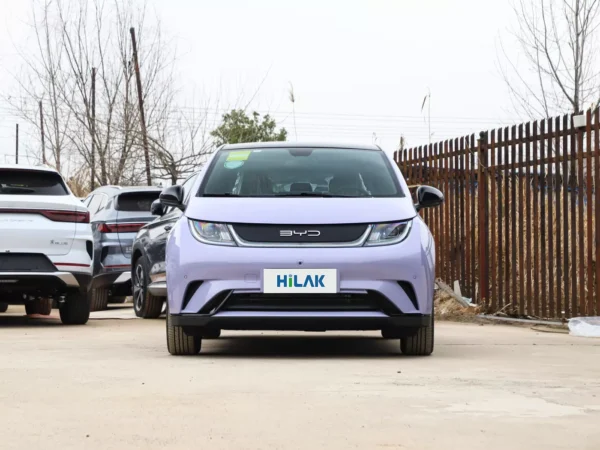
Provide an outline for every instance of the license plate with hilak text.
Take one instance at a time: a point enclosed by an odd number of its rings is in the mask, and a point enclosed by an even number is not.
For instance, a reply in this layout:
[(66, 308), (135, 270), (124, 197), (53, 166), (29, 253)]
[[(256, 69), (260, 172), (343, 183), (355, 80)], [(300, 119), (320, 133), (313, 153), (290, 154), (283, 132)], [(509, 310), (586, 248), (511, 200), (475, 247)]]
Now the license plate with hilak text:
[(263, 292), (267, 294), (300, 293), (306, 294), (310, 293), (319, 294), (333, 294), (338, 292), (338, 274), (336, 269), (263, 269)]

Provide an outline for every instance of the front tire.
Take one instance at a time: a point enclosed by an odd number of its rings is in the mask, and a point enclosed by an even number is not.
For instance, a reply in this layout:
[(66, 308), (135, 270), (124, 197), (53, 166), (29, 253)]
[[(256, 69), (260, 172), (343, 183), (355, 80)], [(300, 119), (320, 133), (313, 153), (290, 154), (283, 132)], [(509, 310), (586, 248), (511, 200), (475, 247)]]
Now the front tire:
[(7, 304), (9, 303), (0, 302), (0, 313), (3, 313), (7, 311), (9, 305)]
[(59, 305), (59, 312), (62, 323), (66, 325), (83, 325), (89, 320), (90, 310), (89, 296), (82, 293), (75, 293), (67, 296), (65, 302)]
[(26, 315), (50, 315), (52, 311), (52, 300), (48, 298), (39, 298), (25, 304)]
[(148, 318), (153, 319), (158, 318), (161, 314), (165, 298), (155, 296), (149, 293), (147, 288), (149, 279), (149, 272), (147, 260), (145, 256), (140, 256), (136, 261), (132, 275), (133, 293), (133, 299), (134, 311), (137, 317)]
[(200, 337), (196, 336), (187, 335), (184, 331), (182, 327), (172, 325), (172, 321), (171, 316), (167, 310), (166, 330), (167, 344), (168, 351), (172, 355), (195, 355), (200, 352), (202, 340)]
[(402, 339), (400, 344), (402, 353), (411, 356), (430, 356), (434, 349), (434, 317), (432, 314), (429, 325), (418, 329), (417, 333), (411, 336)]

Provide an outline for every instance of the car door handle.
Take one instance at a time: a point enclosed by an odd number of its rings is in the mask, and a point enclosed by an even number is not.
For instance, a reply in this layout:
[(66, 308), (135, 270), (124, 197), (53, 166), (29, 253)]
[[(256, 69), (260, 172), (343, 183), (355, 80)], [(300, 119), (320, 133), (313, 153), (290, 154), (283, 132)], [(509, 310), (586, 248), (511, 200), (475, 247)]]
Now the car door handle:
[(169, 231), (174, 227), (171, 225), (167, 225), (164, 227), (165, 231)]

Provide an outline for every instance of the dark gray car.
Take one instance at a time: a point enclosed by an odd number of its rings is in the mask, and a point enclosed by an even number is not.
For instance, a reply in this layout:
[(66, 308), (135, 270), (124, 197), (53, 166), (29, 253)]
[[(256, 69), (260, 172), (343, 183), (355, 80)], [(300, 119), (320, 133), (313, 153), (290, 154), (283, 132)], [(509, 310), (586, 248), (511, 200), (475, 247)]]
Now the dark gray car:
[(158, 198), (161, 189), (156, 187), (138, 186), (134, 187), (104, 186), (93, 191), (84, 201), (90, 212), (94, 244), (93, 279), (91, 285), (91, 311), (105, 309), (109, 301), (119, 303), (125, 302), (125, 297), (131, 295), (131, 263), (132, 243), (139, 229), (155, 218), (150, 212), (152, 202)]

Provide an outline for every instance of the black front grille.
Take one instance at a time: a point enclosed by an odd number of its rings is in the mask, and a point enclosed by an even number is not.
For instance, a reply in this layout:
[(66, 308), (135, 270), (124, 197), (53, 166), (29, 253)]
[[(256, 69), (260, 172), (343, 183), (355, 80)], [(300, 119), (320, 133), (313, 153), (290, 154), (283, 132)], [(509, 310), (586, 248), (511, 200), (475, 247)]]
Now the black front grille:
[(314, 295), (286, 294), (234, 294), (230, 295), (219, 311), (290, 311), (311, 312), (334, 311), (377, 311), (392, 315), (402, 313), (386, 297), (374, 292), (369, 292), (365, 294), (318, 294)]
[(11, 253), (0, 254), (0, 272), (53, 272), (57, 270), (53, 263), (43, 254)]
[(233, 227), (238, 236), (247, 242), (264, 243), (342, 243), (357, 241), (365, 233), (368, 225), (364, 224), (338, 224), (316, 225), (282, 225), (260, 224), (235, 224)]

